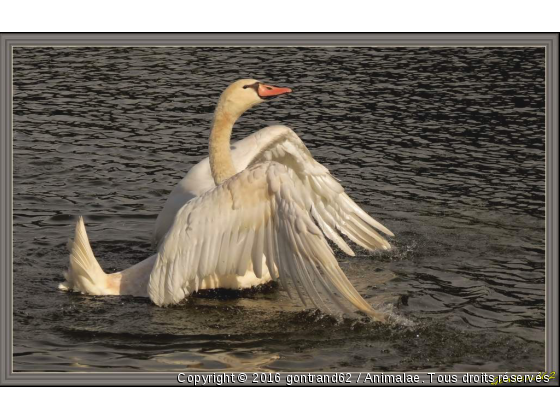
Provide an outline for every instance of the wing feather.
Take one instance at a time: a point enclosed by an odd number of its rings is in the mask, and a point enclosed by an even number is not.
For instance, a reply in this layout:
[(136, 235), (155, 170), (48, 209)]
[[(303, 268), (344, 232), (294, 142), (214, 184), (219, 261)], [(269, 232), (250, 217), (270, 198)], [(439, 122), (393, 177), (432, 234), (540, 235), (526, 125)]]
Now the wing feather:
[[(201, 280), (209, 276), (235, 274), (244, 275), (250, 261), (256, 276), (262, 276), (263, 256), (273, 278), (278, 274), (282, 285), (289, 291), (293, 287), (304, 304), (308, 301), (323, 310), (333, 311), (333, 305), (348, 312), (356, 308), (378, 319), (383, 319), (384, 315), (377, 312), (360, 296), (341, 270), (322, 232), (315, 223), (308, 209), (307, 189), (299, 177), (294, 178), (290, 168), (275, 162), (267, 162), (250, 167), (203, 195), (187, 203), (178, 213), (171, 228), (163, 241), (150, 277), (149, 288), (150, 297), (157, 305), (167, 305), (177, 303), (199, 288)], [(364, 243), (373, 239), (362, 234)]]
[(251, 253), (255, 234), (255, 230), (251, 227), (245, 232), (244, 239), (243, 237), (244, 242), (242, 245), (243, 249), (239, 260), (237, 266), (236, 274), (240, 276), (244, 275), (246, 273), (251, 257)]
[(252, 251), (252, 258), (253, 270), (255, 274), (258, 278), (262, 278), (262, 259), (264, 248), (264, 230), (263, 223), (261, 222), (255, 233), (255, 237), (253, 246)]
[(266, 226), (266, 230), (264, 239), (265, 241), (265, 253), (266, 263), (267, 267), (272, 279), (276, 281), (276, 271), (275, 267), (277, 266), (275, 257), (276, 251), (274, 245), (274, 230), (273, 221), (274, 220), (270, 219)]
[[(304, 187), (302, 191), (296, 190), (295, 194), (301, 195), (304, 191), (303, 199), (308, 210), (327, 238), (334, 242), (342, 251), (351, 256), (356, 255), (338, 233), (338, 231), (357, 244), (371, 251), (379, 249), (389, 250), (391, 246), (388, 241), (379, 235), (376, 230), (380, 231), (389, 236), (393, 236), (392, 232), (365, 212), (345, 193), (343, 188), (324, 166), (315, 161), (303, 142), (290, 128), (282, 126), (276, 126), (262, 130), (260, 150), (249, 163), (249, 167), (254, 164), (271, 160), (278, 162), (286, 166), (292, 171), (290, 175), (300, 181)], [(301, 197), (293, 197), (299, 201)]]

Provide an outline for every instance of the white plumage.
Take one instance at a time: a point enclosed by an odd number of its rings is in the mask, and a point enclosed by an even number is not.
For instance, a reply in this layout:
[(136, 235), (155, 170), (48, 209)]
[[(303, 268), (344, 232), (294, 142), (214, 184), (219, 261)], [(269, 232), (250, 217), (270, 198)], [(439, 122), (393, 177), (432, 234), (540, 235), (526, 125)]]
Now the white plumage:
[[(95, 294), (119, 294), (120, 289), (141, 290), (160, 306), (175, 304), (200, 289), (223, 288), (241, 289), (277, 279), (291, 295), (298, 295), (301, 300), (328, 312), (358, 309), (382, 321), (385, 315), (372, 309), (353, 287), (340, 268), (325, 238), (329, 239), (349, 255), (355, 255), (340, 234), (369, 250), (390, 249), (390, 245), (377, 231), (393, 236), (391, 232), (356, 205), (324, 166), (315, 161), (299, 137), (287, 126), (274, 126), (263, 129), (230, 147), (229, 140), (234, 122), (245, 110), (262, 101), (261, 88), (266, 86), (250, 79), (233, 83), (223, 94), (218, 105), (210, 141), (210, 157), (197, 164), (172, 192), (156, 223), (153, 240), (160, 245), (157, 254), (129, 269), (111, 275), (101, 274), (92, 252), (73, 251), (65, 287)], [(79, 222), (76, 231), (83, 249), (90, 249), (83, 223)], [(92, 275), (85, 275), (89, 266), (96, 268)], [(93, 282), (97, 287), (85, 287), (84, 282)], [(94, 261), (84, 262), (83, 254)], [(127, 281), (119, 284), (119, 277)]]

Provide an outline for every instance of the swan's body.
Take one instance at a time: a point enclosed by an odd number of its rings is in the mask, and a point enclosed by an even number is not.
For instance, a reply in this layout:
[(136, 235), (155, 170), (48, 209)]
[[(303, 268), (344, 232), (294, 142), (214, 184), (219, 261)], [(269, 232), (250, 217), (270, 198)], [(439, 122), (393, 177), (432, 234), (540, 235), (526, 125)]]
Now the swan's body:
[(119, 294), (148, 295), (156, 305), (164, 306), (177, 303), (197, 290), (213, 288), (246, 288), (278, 278), (288, 291), (295, 289), (302, 300), (308, 299), (316, 306), (331, 312), (333, 303), (346, 312), (348, 303), (382, 321), (384, 315), (372, 309), (357, 292), (342, 272), (326, 240), (330, 239), (349, 255), (355, 255), (337, 232), (343, 233), (354, 242), (370, 250), (391, 248), (389, 244), (375, 229), (392, 236), (391, 232), (364, 212), (345, 194), (343, 189), (324, 166), (315, 161), (299, 137), (286, 126), (275, 126), (264, 129), (229, 147), (232, 126), (242, 113), (268, 96), (289, 92), (285, 89), (269, 87), (253, 80), (244, 80), (232, 84), (223, 94), (217, 107), (210, 142), (210, 157), (195, 165), (184, 179), (174, 189), (156, 223), (154, 239), (159, 245), (158, 253), (130, 268), (110, 275), (105, 274), (94, 258), (81, 217), (77, 225), (65, 287), (92, 294)]
[[(200, 196), (217, 186), (212, 176), (209, 157), (192, 167), (188, 173), (176, 186), (170, 194), (162, 210), (157, 218), (153, 234), (153, 244), (158, 246), (171, 226), (178, 211), (192, 199)], [(255, 133), (233, 144), (231, 148), (231, 156), (236, 173), (243, 171), (262, 153), (267, 153), (268, 149), (270, 154), (274, 153), (274, 143), (280, 139), (290, 136), (297, 137), (293, 131), (285, 126), (271, 126), (262, 129)], [(257, 277), (250, 265), (245, 274), (241, 275), (212, 276), (211, 281), (203, 281), (202, 289), (212, 288), (243, 289), (267, 283), (272, 279), (268, 270), (265, 265), (261, 278)], [(207, 288), (206, 282), (210, 284)]]

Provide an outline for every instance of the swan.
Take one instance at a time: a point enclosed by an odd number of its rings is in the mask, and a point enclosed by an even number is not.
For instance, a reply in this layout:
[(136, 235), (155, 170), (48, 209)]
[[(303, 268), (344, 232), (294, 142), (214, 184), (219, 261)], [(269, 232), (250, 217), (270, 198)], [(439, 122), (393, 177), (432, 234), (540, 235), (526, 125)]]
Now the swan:
[(74, 240), (69, 241), (70, 263), (60, 288), (95, 295), (121, 295), (148, 296), (158, 307), (176, 304), (198, 290), (218, 288), (241, 289), (278, 280), (292, 298), (294, 290), (305, 305), (309, 303), (323, 311), (352, 313), (356, 308), (382, 323), (387, 320), (386, 314), (373, 309), (354, 288), (340, 268), (327, 239), (333, 242), (348, 255), (355, 255), (340, 234), (368, 250), (389, 250), (392, 246), (378, 231), (393, 237), (392, 232), (367, 214), (345, 193), (343, 188), (323, 165), (315, 161), (305, 145), (293, 130), (285, 126), (273, 126), (262, 129), (231, 146), (230, 141), (233, 126), (243, 113), (266, 100), (291, 92), (289, 88), (271, 86), (252, 79), (243, 79), (232, 83), (221, 95), (215, 110), (209, 142), (209, 157), (194, 166), (172, 192), (156, 222), (153, 238), (158, 247), (154, 255), (120, 272), (109, 274), (104, 272), (93, 254), (82, 217), (78, 217)]

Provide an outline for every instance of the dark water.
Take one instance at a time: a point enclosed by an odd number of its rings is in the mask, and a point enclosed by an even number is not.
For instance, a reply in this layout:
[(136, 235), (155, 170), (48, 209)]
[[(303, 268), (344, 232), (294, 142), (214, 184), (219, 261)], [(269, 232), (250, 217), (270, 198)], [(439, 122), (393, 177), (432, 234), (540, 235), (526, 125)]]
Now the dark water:
[[(517, 48), (16, 48), (14, 52), (14, 369), (20, 371), (95, 371), (276, 370), (283, 371), (544, 370), (544, 227), (544, 48)], [(280, 123), (292, 127), (303, 139), (317, 160), (327, 165), (356, 201), (396, 234), (392, 253), (346, 257), (339, 253), (339, 262), (354, 285), (371, 302), (393, 302), (391, 311), (413, 322), (414, 326), (381, 326), (364, 319), (339, 321), (292, 304), (282, 290), (272, 287), (252, 292), (208, 294), (173, 308), (157, 308), (146, 299), (126, 297), (93, 297), (61, 292), (56, 288), (69, 258), (65, 246), (79, 214), (85, 215), (92, 246), (103, 268), (118, 271), (152, 254), (149, 241), (155, 220), (169, 192), (193, 164), (205, 156), (213, 107), (225, 85), (244, 76), (294, 88), (294, 93), (251, 110), (238, 123), (233, 135), (239, 139), (264, 126)]]

